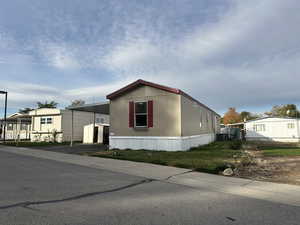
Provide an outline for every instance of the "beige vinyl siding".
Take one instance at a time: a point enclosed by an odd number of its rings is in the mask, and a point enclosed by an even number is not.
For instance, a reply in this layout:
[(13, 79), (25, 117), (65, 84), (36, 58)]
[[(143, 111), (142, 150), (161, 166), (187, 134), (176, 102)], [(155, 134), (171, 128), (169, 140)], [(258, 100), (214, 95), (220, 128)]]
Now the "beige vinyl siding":
[[(51, 132), (54, 130), (58, 131), (56, 132), (61, 132), (61, 115), (41, 115), (37, 116), (34, 116), (32, 119), (33, 122), (31, 123), (33, 124), (32, 131), (47, 132)], [(41, 124), (41, 118), (52, 118), (52, 123), (50, 124)]]
[[(147, 86), (141, 86), (117, 98), (110, 101), (110, 117), (111, 115), (110, 134), (113, 136), (180, 136), (181, 134), (180, 99), (180, 95), (175, 94), (171, 93), (151, 87)], [(149, 100), (153, 100), (153, 128), (129, 128), (129, 101), (147, 101)]]
[[(61, 113), (60, 109), (44, 108), (40, 109), (33, 110), (28, 114), (32, 116), (32, 131), (48, 132), (49, 130), (50, 132), (54, 129), (58, 131), (59, 133), (61, 130)], [(52, 118), (52, 124), (41, 124), (41, 118)]]
[[(204, 134), (215, 133), (218, 128), (218, 122), (216, 122), (216, 116), (218, 115), (213, 112), (184, 96), (181, 96), (181, 116), (182, 124), (181, 135), (184, 136), (190, 136)], [(201, 126), (200, 128), (200, 124), (201, 122)]]
[[(93, 124), (94, 120), (94, 114), (94, 113), (87, 112), (73, 111), (73, 140), (76, 141), (82, 141), (83, 139), (83, 134), (84, 126), (86, 125)], [(71, 141), (72, 117), (72, 112), (69, 110), (62, 110), (62, 125), (63, 137), (63, 141)], [(95, 115), (95, 116), (99, 116), (97, 115)]]

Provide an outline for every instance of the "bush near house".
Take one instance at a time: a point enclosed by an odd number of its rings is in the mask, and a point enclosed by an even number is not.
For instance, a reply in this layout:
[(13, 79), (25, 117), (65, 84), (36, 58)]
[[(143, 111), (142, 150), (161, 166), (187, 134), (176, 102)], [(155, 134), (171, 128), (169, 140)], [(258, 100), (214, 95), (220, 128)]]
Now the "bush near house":
[(234, 164), (235, 160), (233, 156), (238, 155), (242, 152), (238, 150), (241, 145), (241, 142), (215, 142), (210, 144), (192, 149), (188, 151), (169, 152), (163, 151), (135, 150), (117, 150), (105, 151), (94, 153), (86, 154), (92, 156), (117, 159), (158, 164), (163, 165), (172, 166), (190, 169), (197, 171), (213, 173), (216, 174), (222, 171), (226, 168), (228, 164)]

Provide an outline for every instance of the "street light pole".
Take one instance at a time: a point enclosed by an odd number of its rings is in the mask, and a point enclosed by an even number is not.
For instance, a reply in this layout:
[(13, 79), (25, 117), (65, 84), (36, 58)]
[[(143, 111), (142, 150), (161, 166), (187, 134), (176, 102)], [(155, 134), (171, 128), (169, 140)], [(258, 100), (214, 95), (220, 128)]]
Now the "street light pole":
[(5, 144), (6, 138), (6, 123), (7, 117), (6, 119), (7, 115), (7, 92), (5, 91), (0, 91), (0, 94), (5, 94), (5, 103), (4, 118), (4, 124), (3, 129), (4, 127), (3, 133), (4, 135), (3, 140)]

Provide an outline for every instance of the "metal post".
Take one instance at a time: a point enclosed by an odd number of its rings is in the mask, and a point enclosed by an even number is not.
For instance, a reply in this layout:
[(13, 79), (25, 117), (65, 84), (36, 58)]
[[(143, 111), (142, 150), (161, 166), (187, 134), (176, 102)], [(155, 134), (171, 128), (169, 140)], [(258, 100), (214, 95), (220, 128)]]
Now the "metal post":
[(298, 115), (298, 111), (296, 107), (296, 118), (297, 130), (297, 134), (298, 142), (300, 142), (299, 131), (299, 126)]
[(17, 147), (20, 141), (21, 129), (22, 120), (19, 118), (17, 118), (16, 131), (17, 132), (16, 135), (17, 133), (16, 138), (17, 138), (16, 141), (16, 145)]
[(93, 142), (94, 144), (95, 130), (95, 112), (93, 112)]
[(3, 134), (4, 135), (3, 140), (4, 144), (6, 140), (6, 127), (7, 117), (6, 119), (7, 115), (7, 92), (5, 91), (0, 91), (0, 94), (5, 94), (5, 104), (4, 119)]
[(71, 111), (71, 141), (70, 145), (72, 148), (73, 144), (73, 138), (74, 124), (73, 126), (74, 114), (72, 109)]

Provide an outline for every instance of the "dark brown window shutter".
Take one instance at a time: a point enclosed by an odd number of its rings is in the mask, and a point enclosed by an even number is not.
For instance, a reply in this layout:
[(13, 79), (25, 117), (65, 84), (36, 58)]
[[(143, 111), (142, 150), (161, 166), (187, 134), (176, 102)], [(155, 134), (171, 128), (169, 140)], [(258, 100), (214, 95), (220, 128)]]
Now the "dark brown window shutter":
[(129, 103), (129, 127), (134, 127), (134, 103), (135, 102), (131, 101)]
[(149, 101), (148, 102), (148, 125), (149, 129), (151, 127), (153, 127), (153, 101), (151, 100)]

